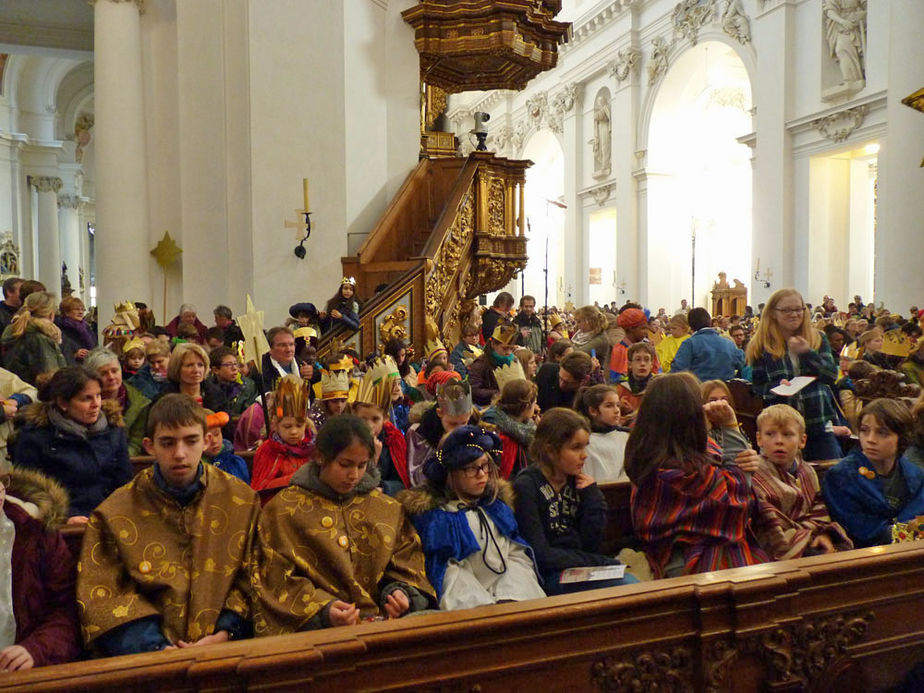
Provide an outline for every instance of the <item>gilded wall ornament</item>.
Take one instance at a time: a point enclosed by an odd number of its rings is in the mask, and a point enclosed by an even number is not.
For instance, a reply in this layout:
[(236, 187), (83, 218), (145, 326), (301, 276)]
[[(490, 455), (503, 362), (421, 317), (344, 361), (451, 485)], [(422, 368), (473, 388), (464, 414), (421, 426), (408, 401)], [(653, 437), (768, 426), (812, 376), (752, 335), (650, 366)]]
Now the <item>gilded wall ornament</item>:
[(693, 691), (694, 664), (690, 650), (684, 647), (676, 647), (670, 650), (651, 650), (620, 657), (605, 657), (594, 662), (591, 667), (591, 677), (596, 688), (605, 693), (630, 690), (649, 691), (659, 691), (684, 693)]
[(838, 143), (845, 141), (853, 131), (862, 125), (868, 112), (868, 106), (861, 105), (815, 120), (812, 125), (826, 138)]
[(488, 232), (497, 235), (502, 235), (506, 233), (505, 222), (505, 185), (503, 180), (499, 178), (491, 178), (488, 188)]
[(425, 287), (425, 301), (428, 314), (437, 315), (451, 285), (462, 258), (462, 252), (474, 233), (474, 207), (472, 191), (470, 189), (463, 197), (449, 228), (434, 257), (432, 265), (428, 267), (428, 274)]
[(639, 49), (632, 47), (628, 47), (618, 51), (616, 60), (612, 61), (609, 65), (609, 69), (610, 75), (616, 79), (618, 84), (628, 80), (632, 74), (638, 74), (639, 65), (641, 60), (641, 53)]
[(394, 311), (386, 316), (380, 326), (379, 330), (381, 346), (393, 339), (407, 340), (408, 336), (408, 332), (406, 323), (409, 316), (408, 308), (402, 304), (395, 307)]

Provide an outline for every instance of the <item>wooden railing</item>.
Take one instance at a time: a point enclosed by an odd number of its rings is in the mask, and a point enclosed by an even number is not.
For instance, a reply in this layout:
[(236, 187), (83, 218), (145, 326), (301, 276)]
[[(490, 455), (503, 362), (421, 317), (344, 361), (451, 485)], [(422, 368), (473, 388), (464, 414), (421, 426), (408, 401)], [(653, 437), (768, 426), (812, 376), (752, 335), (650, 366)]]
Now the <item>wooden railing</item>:
[(294, 689), (353, 691), (509, 691), (513, 690), (568, 691), (670, 690), (675, 691), (884, 691), (898, 683), (924, 656), (924, 544), (909, 543), (781, 562), (539, 600), (442, 613), (292, 635), (69, 664), (0, 677), (0, 691), (97, 691), (131, 687), (151, 691), (228, 691)]
[[(423, 159), (402, 186), (389, 208), (354, 256), (341, 258), (345, 275), (356, 277), (358, 296), (367, 298), (360, 315), (360, 330), (352, 332), (340, 327), (324, 335), (319, 347), (321, 357), (326, 354), (334, 337), (364, 355), (375, 351), (390, 337), (401, 336), (421, 351), (425, 341), (424, 325), (426, 316), (434, 319), (447, 342), (456, 342), (460, 330), (462, 302), (503, 287), (526, 264), (525, 216), (523, 209), (525, 171), (532, 162), (500, 158), (489, 152), (474, 152), (466, 158)], [(373, 296), (375, 288), (384, 284), (386, 288)]]

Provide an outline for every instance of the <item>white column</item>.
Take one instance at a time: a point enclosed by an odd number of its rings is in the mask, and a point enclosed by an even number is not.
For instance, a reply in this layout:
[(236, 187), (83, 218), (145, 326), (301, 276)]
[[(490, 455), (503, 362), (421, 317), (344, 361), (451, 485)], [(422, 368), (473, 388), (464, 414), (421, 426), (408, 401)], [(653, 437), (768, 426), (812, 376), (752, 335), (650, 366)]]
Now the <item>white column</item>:
[(145, 301), (151, 304), (152, 298), (150, 278), (145, 132), (145, 113), (143, 96), (140, 15), (143, 5), (142, 1), (97, 0), (94, 5), (95, 170), (97, 283), (100, 326), (106, 325), (111, 317), (114, 303), (124, 299)]
[[(564, 182), (564, 196), (566, 205), (563, 235), (564, 239), (563, 284), (560, 301), (549, 298), (561, 308), (569, 299), (578, 307), (585, 305), (589, 292), (587, 235), (589, 234), (583, 214), (583, 200), (578, 193), (583, 177), (582, 157), (584, 92), (584, 86), (579, 84), (575, 92), (573, 109), (563, 118)], [(557, 285), (557, 278), (550, 277), (550, 288)]]
[(901, 103), (902, 99), (921, 87), (921, 67), (924, 63), (924, 44), (919, 37), (924, 22), (924, 4), (917, 0), (894, 0), (890, 5), (888, 97), (887, 108), (888, 134), (881, 146), (878, 159), (878, 180), (877, 221), (875, 236), (875, 300), (898, 312), (904, 313), (909, 305), (920, 304), (924, 289), (924, 279), (919, 252), (924, 208), (924, 168), (920, 167), (924, 148), (924, 115)]
[(63, 185), (61, 178), (48, 176), (33, 176), (28, 179), (37, 192), (37, 218), (38, 240), (37, 254), (38, 266), (37, 279), (44, 284), (49, 292), (60, 297), (61, 261), (58, 216), (57, 192)]
[[(752, 267), (756, 267), (759, 257), (761, 271), (772, 269), (772, 283), (769, 288), (752, 281), (749, 294), (749, 303), (756, 308), (759, 303), (765, 302), (773, 291), (797, 283), (794, 273), (794, 244), (792, 138), (786, 126), (786, 120), (790, 115), (793, 52), (790, 48), (795, 38), (793, 6), (787, 2), (778, 4), (752, 22), (753, 41), (760, 55), (754, 87), (753, 102), (756, 106), (755, 120), (756, 144), (753, 181), (753, 220)], [(808, 287), (796, 286), (803, 291)]]
[(57, 202), (59, 210), (58, 215), (61, 261), (67, 267), (65, 271), (74, 296), (83, 298), (81, 287), (79, 283), (78, 269), (80, 265), (80, 235), (78, 208), (81, 199), (75, 195), (67, 194), (58, 196)]

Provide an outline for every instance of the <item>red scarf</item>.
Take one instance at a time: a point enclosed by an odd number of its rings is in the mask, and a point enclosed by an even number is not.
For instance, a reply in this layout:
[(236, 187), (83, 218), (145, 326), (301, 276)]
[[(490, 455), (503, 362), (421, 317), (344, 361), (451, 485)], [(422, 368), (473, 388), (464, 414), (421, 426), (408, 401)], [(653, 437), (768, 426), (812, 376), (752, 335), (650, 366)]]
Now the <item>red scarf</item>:
[(386, 420), (383, 429), (384, 439), (384, 444), (388, 449), (394, 466), (402, 482), (406, 488), (411, 488), (407, 464), (407, 443), (405, 437), (394, 424)]

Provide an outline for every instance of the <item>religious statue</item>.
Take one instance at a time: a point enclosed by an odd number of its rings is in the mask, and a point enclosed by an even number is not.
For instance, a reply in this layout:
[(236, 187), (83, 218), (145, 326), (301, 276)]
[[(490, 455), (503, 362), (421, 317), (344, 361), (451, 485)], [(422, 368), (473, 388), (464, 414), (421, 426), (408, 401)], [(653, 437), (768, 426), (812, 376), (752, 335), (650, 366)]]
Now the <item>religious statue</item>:
[(649, 80), (649, 86), (654, 85), (662, 75), (667, 72), (668, 64), (668, 53), (670, 49), (670, 45), (661, 37), (657, 37), (652, 40), (651, 48), (652, 48), (647, 69)]
[(593, 148), (594, 162), (594, 170), (593, 177), (598, 179), (607, 177), (611, 170), (611, 113), (606, 91), (601, 90), (596, 97), (594, 105), (594, 136), (590, 142)]
[(865, 81), (864, 61), (866, 52), (866, 0), (823, 0), (823, 6), (825, 35), (830, 55), (838, 64), (842, 78), (842, 84), (862, 86)]

